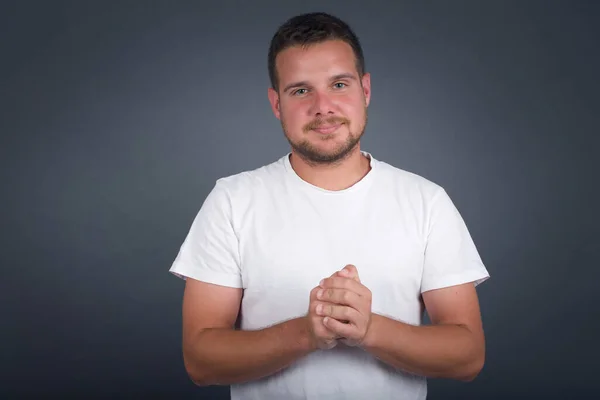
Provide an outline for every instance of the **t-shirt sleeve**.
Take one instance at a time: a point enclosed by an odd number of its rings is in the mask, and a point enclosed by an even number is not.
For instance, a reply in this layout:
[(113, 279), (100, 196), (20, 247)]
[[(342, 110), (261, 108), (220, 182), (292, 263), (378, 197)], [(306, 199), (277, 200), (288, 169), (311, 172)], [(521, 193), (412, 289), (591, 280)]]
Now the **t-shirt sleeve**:
[(472, 282), (476, 286), (489, 278), (489, 274), (483, 263), (465, 223), (459, 212), (444, 189), (440, 188), (432, 201), (426, 225), (426, 241), (423, 270), (421, 285), (421, 292)]
[(232, 218), (232, 203), (227, 191), (221, 181), (217, 182), (205, 200), (193, 221), (188, 233), (170, 269), (171, 273), (183, 279), (190, 278), (209, 283), (230, 287), (241, 288), (242, 282), (240, 260), (238, 248), (238, 239), (235, 233)]

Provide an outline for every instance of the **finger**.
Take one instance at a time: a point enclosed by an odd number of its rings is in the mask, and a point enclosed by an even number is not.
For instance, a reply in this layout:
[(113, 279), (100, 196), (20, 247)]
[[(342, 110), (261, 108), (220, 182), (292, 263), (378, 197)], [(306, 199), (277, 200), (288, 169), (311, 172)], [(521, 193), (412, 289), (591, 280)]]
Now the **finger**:
[(360, 282), (360, 279), (357, 268), (353, 265), (352, 264), (348, 264), (339, 272), (342, 276), (354, 279)]
[(323, 320), (323, 324), (331, 331), (340, 336), (344, 338), (354, 338), (357, 334), (357, 329), (355, 325), (351, 324), (346, 324), (335, 319), (326, 316)]
[(347, 270), (343, 270), (336, 272), (332, 277), (336, 276), (341, 277), (352, 279), (360, 283), (360, 279), (356, 276), (351, 276), (345, 271)]
[(316, 335), (322, 339), (320, 340), (336, 340), (342, 338), (327, 327), (323, 323), (323, 316), (315, 316), (315, 331)]
[(356, 293), (350, 290), (333, 288), (329, 288), (327, 289), (320, 289), (317, 293), (317, 299), (326, 302), (349, 306), (353, 308), (359, 308), (363, 298)]
[(321, 281), (319, 285), (322, 288), (326, 289), (333, 288), (342, 289), (346, 289), (354, 292), (361, 296), (370, 296), (370, 290), (356, 280), (342, 277), (333, 277), (331, 278), (326, 278)]
[(337, 346), (337, 340), (328, 340), (323, 342), (319, 346), (319, 348), (323, 350), (329, 350)]
[(319, 303), (315, 308), (317, 315), (325, 317), (329, 317), (334, 318), (340, 321), (346, 321), (350, 323), (357, 323), (361, 319), (361, 315), (359, 311), (351, 307), (339, 305), (331, 304), (333, 303)]
[(310, 300), (313, 300), (317, 298), (317, 294), (322, 288), (319, 286), (317, 286), (313, 288), (310, 293)]

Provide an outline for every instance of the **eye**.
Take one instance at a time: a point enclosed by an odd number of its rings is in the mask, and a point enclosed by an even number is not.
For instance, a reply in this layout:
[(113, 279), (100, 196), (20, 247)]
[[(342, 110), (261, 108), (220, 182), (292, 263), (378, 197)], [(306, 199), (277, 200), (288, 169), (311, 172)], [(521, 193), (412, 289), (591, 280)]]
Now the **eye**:
[(345, 83), (341, 82), (338, 82), (334, 84), (334, 87), (338, 89), (341, 89), (347, 86)]
[(291, 94), (295, 96), (296, 95), (301, 95), (306, 93), (307, 89), (299, 89), (295, 91)]

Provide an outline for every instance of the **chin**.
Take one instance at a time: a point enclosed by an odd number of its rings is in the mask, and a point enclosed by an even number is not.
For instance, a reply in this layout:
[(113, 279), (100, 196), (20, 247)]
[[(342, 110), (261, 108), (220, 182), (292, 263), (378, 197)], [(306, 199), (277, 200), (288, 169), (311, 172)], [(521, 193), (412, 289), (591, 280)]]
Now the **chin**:
[(296, 151), (304, 158), (311, 161), (319, 163), (329, 163), (338, 161), (346, 156), (355, 147), (353, 146), (349, 147), (346, 141), (331, 141), (331, 145), (328, 145), (319, 140), (316, 144), (311, 141), (306, 141), (295, 147)]

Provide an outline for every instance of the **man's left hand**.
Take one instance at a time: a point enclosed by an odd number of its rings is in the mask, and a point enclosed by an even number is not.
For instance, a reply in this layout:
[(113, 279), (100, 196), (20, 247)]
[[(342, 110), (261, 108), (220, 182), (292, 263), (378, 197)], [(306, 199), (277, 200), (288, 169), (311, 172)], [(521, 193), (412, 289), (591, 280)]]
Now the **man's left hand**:
[(359, 346), (363, 341), (371, 324), (371, 291), (360, 282), (356, 268), (350, 264), (342, 270), (330, 277), (323, 280), (320, 284), (321, 289), (316, 296), (325, 303), (317, 313), (325, 317), (324, 324), (332, 331), (344, 338), (339, 341), (349, 346)]

